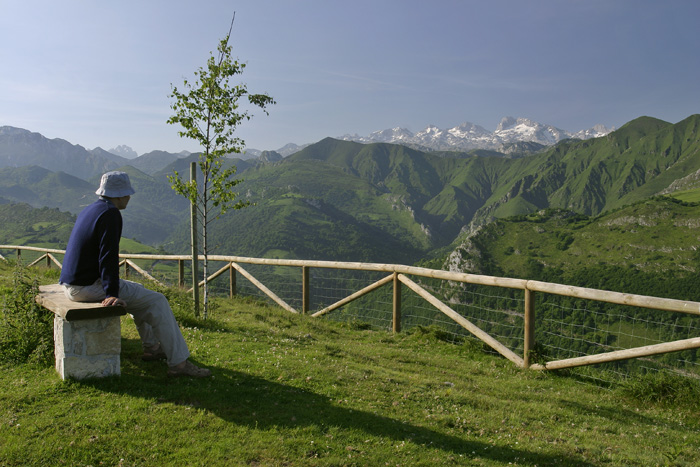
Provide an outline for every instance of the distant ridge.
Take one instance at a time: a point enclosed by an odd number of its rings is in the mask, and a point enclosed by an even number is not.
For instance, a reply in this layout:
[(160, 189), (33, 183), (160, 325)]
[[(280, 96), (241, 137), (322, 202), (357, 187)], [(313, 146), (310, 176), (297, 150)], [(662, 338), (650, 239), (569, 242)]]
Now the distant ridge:
[(36, 165), (52, 171), (69, 171), (72, 175), (86, 180), (94, 176), (116, 168), (120, 164), (98, 152), (93, 154), (80, 145), (74, 145), (62, 139), (49, 139), (37, 133), (22, 129), (3, 125), (0, 129), (0, 167), (20, 167), (32, 165)]
[(344, 140), (365, 143), (375, 143), (380, 142), (406, 145), (421, 150), (460, 150), (487, 149), (505, 152), (503, 148), (510, 147), (515, 143), (535, 143), (546, 146), (550, 146), (566, 139), (579, 139), (583, 140), (607, 135), (614, 130), (601, 125), (596, 125), (590, 129), (582, 130), (574, 133), (549, 125), (542, 124), (529, 119), (523, 118), (504, 117), (493, 133), (478, 125), (466, 122), (450, 129), (443, 129), (430, 125), (423, 130), (415, 134), (404, 128), (396, 128), (376, 131), (365, 137), (357, 135), (345, 135), (338, 138)]
[[(236, 188), (241, 198), (253, 203), (249, 208), (225, 213), (214, 225), (216, 251), (248, 256), (383, 262), (411, 264), (453, 244), (460, 235), (497, 220), (553, 208), (594, 216), (665, 193), (697, 188), (700, 169), (700, 114), (673, 124), (649, 117), (639, 117), (606, 136), (587, 140), (568, 139), (547, 147), (535, 142), (512, 144), (513, 156), (492, 150), (448, 151), (424, 151), (398, 144), (382, 143), (369, 144), (326, 138), (284, 159), (279, 152), (268, 151), (251, 160), (228, 159), (243, 182)], [(117, 167), (128, 172), (137, 191), (134, 202), (124, 213), (126, 236), (153, 245), (164, 245), (170, 252), (185, 252), (189, 248), (188, 207), (185, 199), (174, 194), (165, 176), (175, 170), (185, 174), (196, 154), (184, 158), (179, 155), (153, 152), (142, 160), (155, 165), (139, 169), (128, 165)], [(82, 180), (70, 175), (41, 167), (7, 167), (0, 171), (0, 197), (12, 202), (24, 202), (36, 207), (51, 206), (76, 212), (93, 198), (100, 174)], [(35, 135), (27, 140), (40, 144), (56, 144), (59, 149), (69, 144)], [(502, 122), (501, 131), (516, 129), (520, 124), (532, 129), (532, 125), (516, 120)], [(83, 148), (71, 146), (83, 157), (89, 155)], [(169, 164), (156, 172), (146, 173), (171, 160)], [(75, 158), (75, 167), (80, 167), (80, 158)]]
[(128, 159), (132, 159), (138, 157), (137, 152), (130, 147), (126, 145), (120, 145), (116, 147), (108, 150), (108, 152), (121, 157)]

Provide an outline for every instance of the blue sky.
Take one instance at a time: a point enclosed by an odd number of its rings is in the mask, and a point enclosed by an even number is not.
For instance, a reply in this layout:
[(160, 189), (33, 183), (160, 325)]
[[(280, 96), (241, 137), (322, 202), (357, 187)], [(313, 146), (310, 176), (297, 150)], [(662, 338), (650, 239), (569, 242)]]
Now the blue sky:
[(700, 2), (693, 0), (567, 0), (463, 0), (352, 0), (263, 0), (239, 1), (124, 0), (109, 2), (66, 0), (0, 0), (0, 124), (23, 128), (89, 148), (128, 145), (141, 154), (157, 149), (174, 152), (199, 150), (196, 143), (177, 136), (177, 127), (164, 123), (171, 114), (169, 92), (201, 67), (226, 33), (234, 10), (237, 14), (231, 41), (235, 57), (248, 64), (241, 78), (252, 92), (266, 92), (278, 101), (267, 116), (261, 111), (237, 130), (250, 149), (277, 149), (289, 142), (302, 144), (348, 133), (364, 134), (398, 126), (417, 132), (431, 124), (445, 129), (469, 121), (493, 131), (503, 116), (525, 117), (574, 132), (598, 124), (618, 127), (639, 116), (648, 115), (674, 123), (700, 111)]

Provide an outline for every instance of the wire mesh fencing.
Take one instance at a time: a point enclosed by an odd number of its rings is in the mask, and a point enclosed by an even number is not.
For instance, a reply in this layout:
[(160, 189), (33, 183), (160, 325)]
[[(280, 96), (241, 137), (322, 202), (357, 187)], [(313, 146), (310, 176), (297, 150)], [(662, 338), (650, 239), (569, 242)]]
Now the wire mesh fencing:
[[(514, 281), (498, 284), (498, 278), (481, 278), (474, 283), (474, 276), (392, 265), (244, 259), (210, 261), (208, 272), (217, 274), (208, 283), (209, 293), (215, 296), (232, 296), (247, 297), (294, 311), (316, 315), (323, 313), (324, 318), (348, 323), (356, 327), (388, 331), (400, 329), (408, 332), (415, 327), (430, 327), (438, 330), (442, 339), (456, 344), (468, 340), (476, 340), (474, 329), (482, 331), (521, 359), (510, 358), (525, 367), (530, 361), (546, 370), (551, 363), (674, 344), (683, 343), (677, 350), (631, 358), (627, 357), (601, 363), (587, 363), (572, 370), (594, 381), (609, 382), (637, 373), (664, 372), (700, 379), (700, 303), (682, 302), (687, 312), (669, 311), (679, 306), (676, 302), (666, 310), (649, 306), (632, 306), (609, 301), (610, 292), (600, 291), (601, 300), (590, 288), (584, 290), (594, 298), (582, 298), (563, 290), (563, 286), (551, 284), (552, 293), (537, 292), (530, 306), (525, 297), (529, 281)], [(132, 255), (131, 263), (165, 284), (192, 288), (191, 264), (181, 257)], [(52, 264), (39, 248), (21, 252), (22, 264)], [(411, 277), (412, 289), (396, 281), (398, 268)], [(126, 266), (124, 274), (137, 274)], [(527, 328), (532, 328), (532, 336), (528, 339)], [(653, 297), (653, 303), (667, 303)]]

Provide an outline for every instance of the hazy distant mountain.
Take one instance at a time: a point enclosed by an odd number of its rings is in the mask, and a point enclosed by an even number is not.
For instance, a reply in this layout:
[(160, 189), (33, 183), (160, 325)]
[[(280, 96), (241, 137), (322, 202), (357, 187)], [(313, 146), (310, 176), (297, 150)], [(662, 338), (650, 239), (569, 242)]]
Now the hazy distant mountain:
[[(293, 143), (289, 143), (284, 146), (274, 151), (284, 157), (291, 155), (310, 145), (311, 144), (307, 144), (299, 145)], [(243, 154), (229, 156), (245, 160), (257, 158), (264, 152), (258, 149), (246, 148)]]
[(73, 145), (63, 139), (48, 139), (38, 133), (34, 133), (26, 130), (3, 125), (0, 129), (0, 167), (19, 167), (33, 165), (39, 166), (52, 171), (64, 171), (80, 178), (86, 179), (113, 169), (121, 165), (99, 153), (91, 153), (83, 147), (78, 145)]
[[(86, 181), (63, 172), (54, 172), (38, 166), (26, 166), (15, 168), (8, 167), (0, 169), (0, 197), (15, 203), (25, 203), (37, 208), (44, 207), (56, 208), (76, 214), (97, 199), (95, 191), (99, 185), (99, 174)], [(172, 230), (174, 225), (187, 220), (188, 204), (185, 198), (176, 194), (171, 188), (165, 177), (152, 177), (130, 166), (121, 168), (129, 174), (132, 184), (136, 192), (127, 210), (122, 211), (124, 222), (124, 236), (152, 244), (159, 244)]]
[(127, 162), (126, 164), (136, 168), (147, 174), (152, 175), (180, 158), (187, 157), (180, 154), (169, 153), (164, 151), (151, 151)]
[(277, 162), (283, 159), (282, 155), (275, 151), (263, 151), (258, 158), (259, 161), (264, 163), (268, 163)]
[(130, 147), (126, 145), (120, 145), (115, 148), (109, 149), (110, 154), (111, 153), (127, 159), (132, 159), (138, 157), (138, 154)]
[(136, 192), (133, 196), (128, 208), (122, 211), (124, 222), (124, 236), (136, 239), (147, 244), (158, 245), (170, 234), (175, 226), (189, 221), (189, 204), (184, 197), (176, 194), (165, 177), (157, 175), (153, 176), (130, 166), (121, 168), (128, 173), (132, 184)]
[(99, 147), (93, 148), (95, 149), (88, 150), (91, 154), (109, 159), (121, 166), (121, 165), (125, 165), (129, 164), (129, 159), (126, 158), (105, 150)]
[(530, 142), (550, 146), (562, 140), (571, 138), (586, 139), (603, 136), (614, 130), (596, 124), (593, 128), (573, 133), (548, 125), (543, 124), (523, 118), (504, 117), (495, 131), (491, 132), (478, 125), (466, 122), (450, 129), (443, 129), (430, 125), (423, 130), (415, 134), (404, 128), (395, 128), (373, 132), (368, 137), (362, 137), (358, 135), (345, 135), (337, 139), (366, 143), (384, 142), (404, 145), (421, 150), (456, 150), (489, 149), (503, 151), (505, 146), (521, 142)]
[(14, 203), (26, 203), (37, 208), (46, 206), (76, 213), (96, 198), (94, 193), (98, 185), (68, 174), (64, 172), (54, 172), (48, 169), (34, 165), (19, 167), (6, 167), (0, 169), (0, 196)]
[(310, 145), (311, 144), (304, 144), (300, 145), (289, 143), (275, 151), (280, 154), (284, 157), (286, 157), (297, 152)]

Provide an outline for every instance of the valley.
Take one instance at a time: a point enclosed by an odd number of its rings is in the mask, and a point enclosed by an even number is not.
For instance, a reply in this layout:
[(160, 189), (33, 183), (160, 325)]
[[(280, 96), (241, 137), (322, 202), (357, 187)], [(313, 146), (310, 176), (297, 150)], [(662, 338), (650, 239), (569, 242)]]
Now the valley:
[[(227, 159), (227, 164), (237, 166), (239, 196), (253, 203), (248, 208), (227, 213), (211, 225), (213, 254), (409, 264), (440, 261), (455, 267), (523, 276), (528, 267), (550, 267), (550, 246), (568, 244), (562, 255), (569, 259), (551, 267), (589, 266), (596, 261), (611, 261), (610, 254), (592, 252), (605, 242), (576, 237), (586, 228), (567, 232), (558, 228), (558, 237), (539, 235), (544, 241), (525, 246), (528, 237), (514, 220), (551, 209), (592, 218), (646, 201), (657, 206), (652, 209), (666, 210), (669, 206), (654, 196), (678, 193), (682, 200), (694, 196), (700, 164), (698, 128), (700, 116), (695, 115), (675, 124), (643, 116), (604, 136), (585, 140), (564, 140), (535, 153), (514, 158), (495, 151), (423, 151), (387, 142), (366, 144), (327, 138), (286, 157), (269, 151), (251, 159)], [(124, 215), (124, 236), (175, 254), (189, 251), (188, 203), (170, 189), (166, 176), (176, 171), (186, 174), (197, 155), (168, 154), (156, 151), (131, 160), (114, 155), (113, 161), (98, 163), (92, 175), (82, 178), (39, 165), (39, 153), (51, 160), (51, 141), (34, 136), (37, 145), (32, 151), (30, 135), (24, 134), (22, 150), (33, 165), (0, 168), (0, 198), (7, 203), (25, 203), (38, 209), (44, 206), (75, 214), (94, 198), (94, 190), (101, 170), (127, 170), (137, 193)], [(499, 267), (489, 266), (487, 261), (455, 260), (457, 253), (474, 247), (464, 245), (464, 237), (484, 229), (476, 241), (483, 244), (494, 229), (504, 232), (501, 238), (516, 238), (525, 245), (494, 245), (495, 253), (483, 253)], [(654, 256), (667, 257), (665, 246), (650, 250), (635, 248), (636, 243), (621, 236), (615, 248), (636, 267), (651, 269)], [(673, 234), (685, 249), (670, 251), (685, 258), (699, 243), (691, 230), (681, 238), (677, 229)], [(689, 259), (673, 263), (680, 272), (695, 270)], [(19, 139), (15, 131), (11, 139), (0, 139), (0, 149), (12, 152), (11, 141)], [(695, 212), (677, 212), (676, 216), (695, 216)], [(66, 154), (64, 141), (55, 145)], [(527, 255), (535, 249), (543, 257)], [(668, 234), (657, 234), (658, 239), (668, 239)], [(83, 163), (78, 158), (69, 167)], [(86, 151), (92, 161), (96, 155)]]

